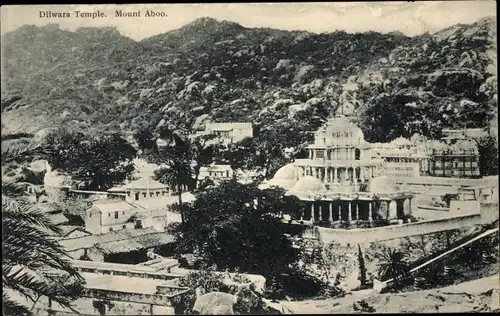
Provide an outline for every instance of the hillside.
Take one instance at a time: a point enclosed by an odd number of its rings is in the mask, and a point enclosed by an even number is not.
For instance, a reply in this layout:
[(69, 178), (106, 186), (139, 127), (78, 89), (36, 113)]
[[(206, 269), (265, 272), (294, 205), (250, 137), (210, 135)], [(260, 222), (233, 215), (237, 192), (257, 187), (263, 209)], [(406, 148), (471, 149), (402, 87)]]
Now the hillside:
[[(434, 33), (410, 38), (398, 33), (384, 34), (373, 32), (350, 34), (341, 31), (325, 34), (257, 28), (247, 28), (232, 22), (201, 18), (178, 29), (137, 42), (123, 36), (114, 28), (81, 28), (73, 32), (61, 30), (56, 24), (43, 27), (25, 26), (2, 36), (3, 60), (2, 107), (6, 107), (2, 122), (4, 132), (33, 132), (46, 127), (63, 124), (129, 132), (142, 128), (160, 128), (164, 126), (197, 127), (208, 118), (217, 121), (252, 121), (258, 128), (293, 128), (297, 135), (315, 129), (342, 104), (343, 114), (357, 114), (369, 140), (382, 141), (417, 132), (436, 136), (441, 127), (486, 127), (496, 111), (497, 101), (496, 66), (496, 20), (492, 18), (483, 19), (471, 25), (459, 25)], [(377, 130), (375, 123), (378, 114), (380, 121), (389, 120), (389, 130)]]

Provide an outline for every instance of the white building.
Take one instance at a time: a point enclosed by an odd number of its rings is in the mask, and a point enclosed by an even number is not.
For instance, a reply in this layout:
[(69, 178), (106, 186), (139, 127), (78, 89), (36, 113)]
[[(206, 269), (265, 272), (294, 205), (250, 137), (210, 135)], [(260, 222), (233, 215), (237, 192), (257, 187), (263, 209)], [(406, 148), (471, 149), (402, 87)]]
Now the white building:
[(249, 137), (253, 137), (253, 130), (252, 123), (221, 123), (205, 122), (205, 130), (196, 134), (199, 135), (214, 135), (218, 137), (223, 143), (227, 145), (231, 143), (235, 143)]
[(145, 213), (145, 210), (126, 201), (114, 200), (100, 200), (94, 201), (93, 206), (86, 210), (85, 225), (85, 230), (94, 235), (99, 235), (114, 231), (118, 231), (124, 229), (134, 229), (136, 226), (135, 218), (141, 213)]
[(116, 187), (108, 190), (109, 195), (122, 196), (123, 200), (112, 199), (100, 200), (94, 202), (92, 206), (86, 212), (85, 224), (86, 230), (93, 234), (104, 234), (113, 231), (128, 229), (153, 228), (158, 231), (162, 231), (167, 224), (171, 222), (180, 222), (180, 216), (176, 213), (167, 211), (168, 207), (177, 201), (176, 197), (172, 195), (169, 187), (157, 181), (147, 178), (143, 178), (120, 187)]
[(150, 178), (144, 178), (137, 180), (123, 186), (109, 189), (108, 192), (113, 193), (120, 193), (125, 195), (125, 200), (130, 202), (137, 201), (145, 199), (157, 198), (161, 197), (170, 196), (172, 192), (168, 186)]
[(234, 172), (230, 165), (213, 165), (209, 166), (200, 168), (199, 181), (202, 181), (208, 178), (217, 184), (223, 181), (227, 181), (232, 179), (234, 175)]

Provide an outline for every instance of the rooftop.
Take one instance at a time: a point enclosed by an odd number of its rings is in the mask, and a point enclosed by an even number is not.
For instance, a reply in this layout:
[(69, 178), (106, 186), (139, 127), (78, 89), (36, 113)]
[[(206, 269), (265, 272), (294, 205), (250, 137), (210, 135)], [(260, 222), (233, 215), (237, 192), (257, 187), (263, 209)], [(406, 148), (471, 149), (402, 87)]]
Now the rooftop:
[(124, 230), (116, 231), (101, 235), (94, 235), (75, 238), (59, 240), (59, 243), (68, 251), (72, 251), (89, 248), (95, 245), (101, 246), (108, 243), (114, 244), (117, 242), (125, 240), (125, 241), (134, 239), (141, 236), (151, 234), (159, 234), (168, 235), (164, 233), (158, 233), (155, 229), (151, 228), (144, 228), (146, 229)]
[(137, 209), (138, 207), (128, 202), (121, 200), (96, 200), (93, 204), (92, 206), (98, 209), (101, 213), (105, 213), (117, 211), (124, 211)]
[[(136, 205), (148, 210), (154, 210), (163, 209), (173, 204), (178, 203), (178, 196), (169, 196), (167, 197), (158, 197), (142, 199), (132, 202)], [(193, 194), (185, 191), (182, 195), (183, 202), (192, 202), (195, 198)]]
[(225, 171), (232, 170), (231, 166), (229, 165), (210, 165), (212, 166), (202, 167), (200, 168), (201, 170), (206, 171)]
[(112, 188), (107, 191), (112, 192), (122, 192), (132, 190), (159, 190), (166, 189), (167, 187), (168, 186), (150, 178), (143, 178), (138, 180), (137, 180), (120, 187), (118, 187)]

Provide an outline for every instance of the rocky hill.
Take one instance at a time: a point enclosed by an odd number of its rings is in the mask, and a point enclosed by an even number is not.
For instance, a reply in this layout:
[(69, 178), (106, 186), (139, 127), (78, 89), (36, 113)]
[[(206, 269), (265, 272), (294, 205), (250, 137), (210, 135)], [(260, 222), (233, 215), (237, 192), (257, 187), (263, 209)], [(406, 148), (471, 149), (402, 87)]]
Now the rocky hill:
[[(369, 140), (382, 141), (417, 132), (433, 135), (443, 127), (486, 127), (496, 112), (497, 100), (496, 65), (496, 20), (492, 18), (483, 19), (471, 25), (458, 25), (436, 33), (413, 37), (407, 37), (399, 33), (382, 34), (374, 32), (349, 34), (342, 31), (326, 34), (258, 28), (247, 28), (232, 22), (201, 18), (178, 29), (137, 42), (123, 36), (114, 28), (81, 28), (73, 32), (61, 30), (56, 24), (43, 27), (24, 26), (3, 36), (2, 90), (3, 128), (5, 132), (35, 132), (40, 129), (61, 124), (130, 132), (142, 128), (159, 128), (163, 126), (198, 127), (207, 119), (218, 121), (251, 121), (258, 128), (280, 128), (292, 126), (299, 135), (315, 129), (329, 116), (337, 111), (356, 115)], [(378, 130), (380, 122), (387, 128)]]

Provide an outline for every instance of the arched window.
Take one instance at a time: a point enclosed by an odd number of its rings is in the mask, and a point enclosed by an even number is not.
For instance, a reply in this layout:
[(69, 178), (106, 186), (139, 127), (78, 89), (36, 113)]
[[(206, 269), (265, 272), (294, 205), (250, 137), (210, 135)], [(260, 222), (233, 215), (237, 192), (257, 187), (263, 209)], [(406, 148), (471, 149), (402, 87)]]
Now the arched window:
[(361, 152), (359, 148), (356, 148), (355, 151), (355, 160), (360, 160), (360, 158)]

